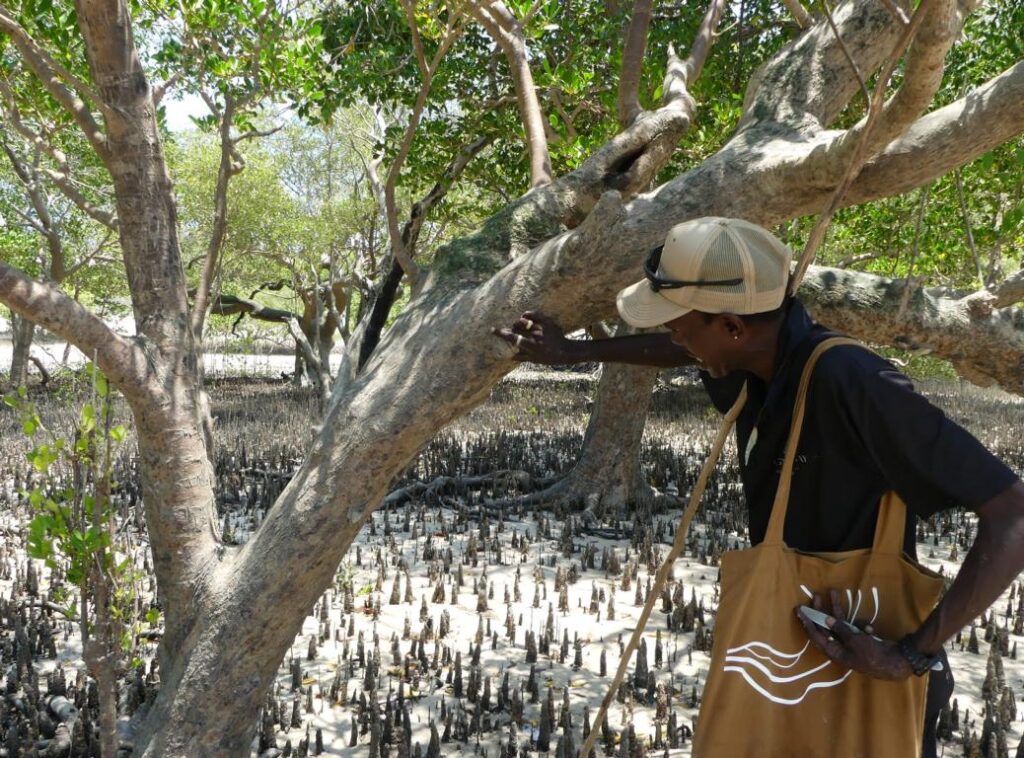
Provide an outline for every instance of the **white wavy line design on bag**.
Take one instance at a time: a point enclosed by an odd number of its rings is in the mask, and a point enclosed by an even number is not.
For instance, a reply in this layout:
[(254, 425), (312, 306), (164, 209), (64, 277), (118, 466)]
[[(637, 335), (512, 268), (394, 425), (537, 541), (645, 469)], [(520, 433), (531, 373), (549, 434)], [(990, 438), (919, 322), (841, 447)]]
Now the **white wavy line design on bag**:
[[(766, 662), (776, 670), (790, 670), (802, 659), (809, 647), (810, 639), (798, 653), (785, 653), (762, 641), (753, 640), (742, 645), (727, 649), (723, 671), (739, 673), (754, 690), (770, 701), (782, 705), (796, 705), (803, 701), (812, 690), (838, 686), (848, 678), (852, 670), (846, 671), (840, 678), (826, 681), (812, 681), (798, 697), (787, 698), (771, 692), (753, 678), (748, 667), (753, 667), (763, 674), (773, 684), (788, 684), (814, 675), (825, 669), (832, 663), (828, 660), (815, 667), (797, 674), (781, 675), (776, 673), (762, 662)], [(847, 589), (847, 611), (850, 619), (855, 619), (860, 609), (863, 597), (862, 591), (858, 588), (855, 605), (852, 591)], [(868, 624), (874, 623), (880, 608), (878, 588), (873, 586), (870, 590), (875, 610)], [(809, 598), (813, 598), (813, 593), (801, 583), (800, 588)], [(748, 652), (752, 657), (736, 654)], [(777, 659), (786, 659), (786, 664)]]
[[(788, 669), (795, 665), (806, 651), (810, 644), (810, 639), (797, 654), (786, 654), (773, 648), (765, 643), (755, 641), (733, 648), (727, 650), (727, 657), (733, 654), (747, 651), (759, 659), (768, 661), (773, 664), (776, 668)], [(789, 663), (781, 663), (773, 659), (768, 655), (759, 654), (756, 650), (760, 648), (766, 649), (772, 654), (782, 658), (794, 659)]]
[(733, 671), (740, 674), (746, 681), (749, 685), (767, 699), (781, 705), (796, 705), (803, 701), (811, 690), (822, 688), (828, 688), (836, 686), (840, 684), (848, 678), (853, 671), (849, 670), (839, 679), (826, 682), (816, 682), (812, 683), (808, 686), (800, 697), (794, 698), (784, 698), (774, 695), (765, 689), (752, 679), (748, 672), (743, 668), (731, 666), (725, 666), (723, 671)]

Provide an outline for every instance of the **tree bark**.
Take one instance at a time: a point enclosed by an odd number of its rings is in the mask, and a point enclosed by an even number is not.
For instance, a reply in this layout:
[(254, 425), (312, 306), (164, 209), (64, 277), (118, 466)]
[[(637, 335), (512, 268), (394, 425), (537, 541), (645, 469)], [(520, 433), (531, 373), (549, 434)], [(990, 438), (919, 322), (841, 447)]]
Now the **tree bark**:
[(658, 369), (620, 364), (604, 364), (602, 373), (579, 459), (573, 469), (561, 480), (544, 492), (531, 499), (546, 498), (566, 505), (583, 506), (588, 515), (598, 519), (623, 517), (629, 508), (642, 509), (652, 501), (652, 490), (642, 478), (640, 468), (640, 447)]
[(13, 389), (27, 385), (28, 377), (28, 365), (30, 353), (35, 331), (35, 324), (31, 321), (16, 314), (12, 310), (11, 315), (12, 347), (12, 359), (10, 373), (8, 377), (9, 386)]

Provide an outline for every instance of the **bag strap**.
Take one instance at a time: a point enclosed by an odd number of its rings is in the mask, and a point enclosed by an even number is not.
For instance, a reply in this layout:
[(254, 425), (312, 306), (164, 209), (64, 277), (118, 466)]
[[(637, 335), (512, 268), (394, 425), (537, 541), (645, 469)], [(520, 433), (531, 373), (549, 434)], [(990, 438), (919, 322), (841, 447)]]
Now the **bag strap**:
[(899, 556), (903, 554), (903, 542), (906, 525), (907, 509), (904, 502), (895, 491), (891, 490), (882, 495), (879, 507), (879, 513), (876, 525), (872, 551), (877, 554), (883, 554)]
[(856, 340), (844, 337), (837, 337), (824, 340), (816, 346), (804, 366), (794, 405), (793, 415), (782, 470), (769, 522), (763, 544), (783, 544), (784, 525), (789, 501), (792, 474), (801, 432), (806, 403), (806, 398), (813, 369), (821, 355), (830, 348), (840, 345), (861, 345)]

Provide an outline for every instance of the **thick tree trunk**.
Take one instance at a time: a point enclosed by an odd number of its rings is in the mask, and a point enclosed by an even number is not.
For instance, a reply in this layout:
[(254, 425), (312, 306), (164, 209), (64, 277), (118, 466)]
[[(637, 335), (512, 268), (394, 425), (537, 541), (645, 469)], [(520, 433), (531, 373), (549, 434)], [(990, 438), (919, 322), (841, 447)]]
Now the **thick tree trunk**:
[(28, 377), (28, 365), (30, 353), (35, 331), (35, 324), (27, 318), (20, 317), (12, 311), (11, 316), (12, 346), (12, 359), (10, 373), (8, 377), (8, 383), (12, 389), (27, 385)]
[(585, 510), (586, 518), (618, 518), (650, 506), (653, 492), (640, 473), (640, 448), (653, 388), (659, 369), (618, 364), (605, 364), (603, 370), (580, 456), (572, 471), (547, 491), (548, 496), (568, 505), (581, 505)]

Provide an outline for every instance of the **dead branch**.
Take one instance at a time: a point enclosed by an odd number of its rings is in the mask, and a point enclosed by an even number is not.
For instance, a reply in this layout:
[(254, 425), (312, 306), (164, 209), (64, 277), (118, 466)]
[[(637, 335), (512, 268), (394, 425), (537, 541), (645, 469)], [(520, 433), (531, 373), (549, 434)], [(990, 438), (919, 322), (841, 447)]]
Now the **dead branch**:
[(442, 495), (451, 495), (470, 490), (488, 487), (495, 489), (506, 489), (514, 488), (522, 492), (547, 486), (550, 482), (550, 478), (535, 478), (524, 470), (499, 470), (487, 474), (457, 477), (453, 476), (440, 476), (429, 482), (417, 481), (395, 490), (388, 494), (382, 502), (382, 506), (400, 505), (411, 500), (420, 499), (430, 504), (442, 503)]
[(30, 354), (27, 359), (34, 364), (38, 370), (41, 376), (41, 384), (45, 386), (50, 381), (51, 377), (44, 364), (40, 360), (39, 358), (34, 355)]

